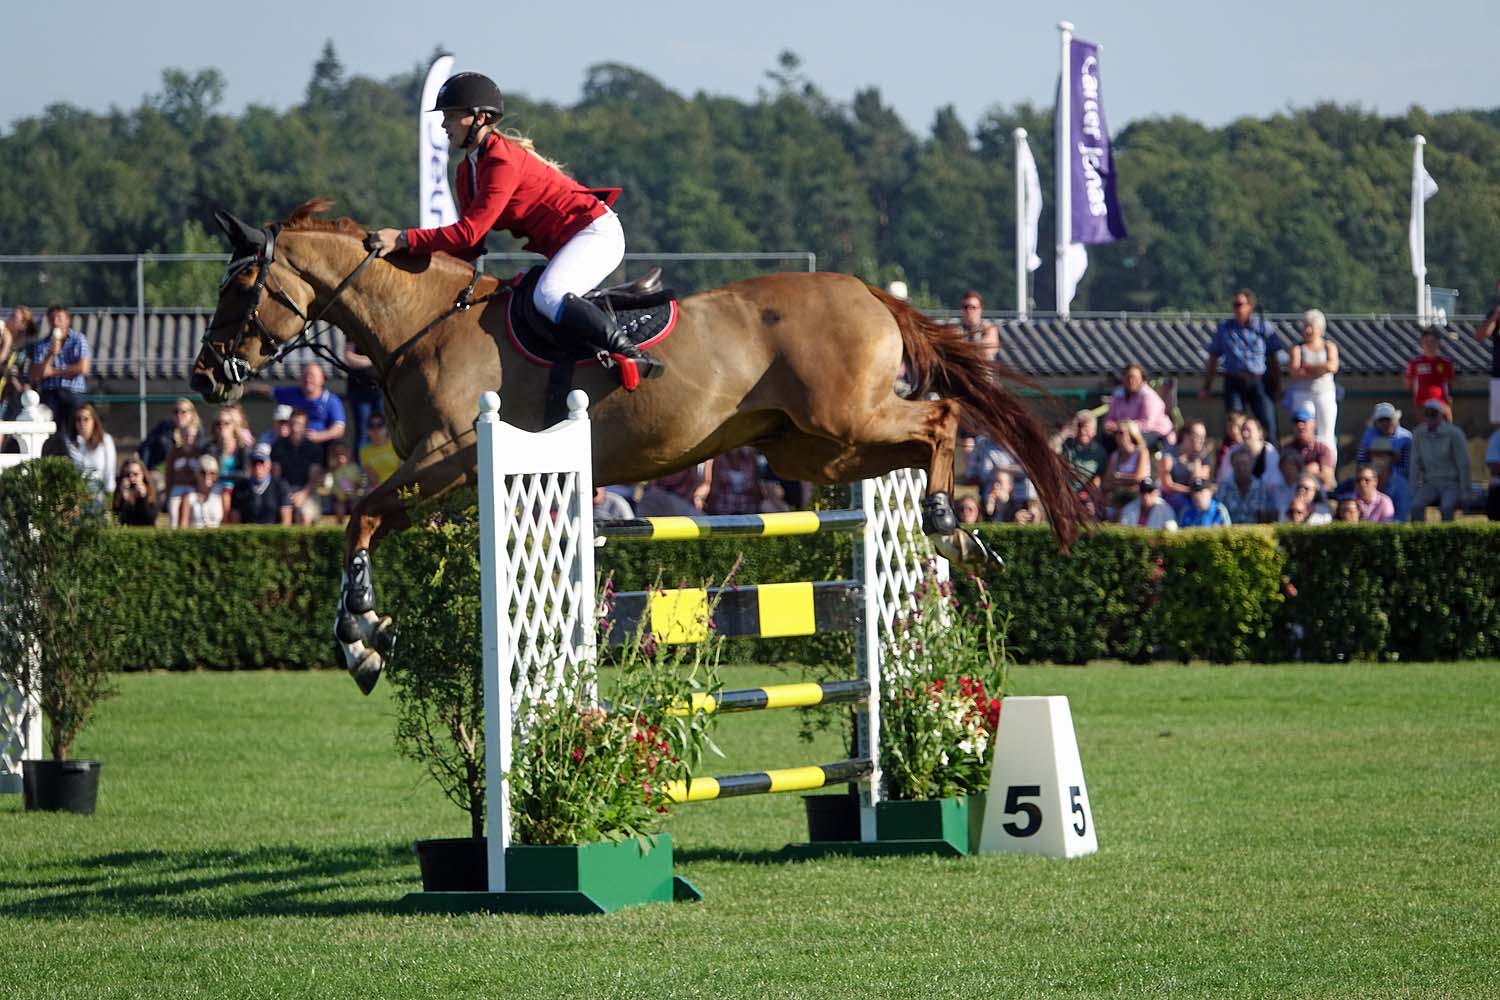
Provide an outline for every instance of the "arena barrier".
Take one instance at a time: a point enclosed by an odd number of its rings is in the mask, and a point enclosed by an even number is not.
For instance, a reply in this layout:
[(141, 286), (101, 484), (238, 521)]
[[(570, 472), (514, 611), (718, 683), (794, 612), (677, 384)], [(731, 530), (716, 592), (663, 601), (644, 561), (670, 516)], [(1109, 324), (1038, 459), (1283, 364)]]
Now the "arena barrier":
[(548, 697), (570, 668), (592, 662), (595, 642), (594, 549), (598, 543), (650, 543), (713, 537), (780, 537), (828, 532), (857, 533), (852, 580), (763, 584), (725, 590), (701, 589), (615, 594), (609, 641), (625, 641), (643, 626), (665, 642), (702, 641), (711, 626), (719, 635), (773, 637), (851, 630), (855, 637), (857, 677), (838, 681), (770, 686), (699, 696), (684, 711), (736, 712), (840, 703), (864, 705), (856, 717), (854, 758), (825, 764), (711, 777), (673, 785), (668, 793), (678, 802), (808, 790), (857, 780), (861, 790), (861, 840), (875, 840), (874, 808), (881, 796), (879, 761), (881, 646), (924, 574), (921, 553), (929, 552), (920, 527), (920, 500), (925, 491), (925, 475), (906, 469), (855, 486), (856, 509), (757, 515), (646, 518), (593, 524), (590, 429), (584, 392), (569, 394), (567, 419), (541, 432), (526, 432), (500, 421), (498, 394), (484, 393), (477, 422), (486, 727), (486, 761), (491, 790), (487, 813), (490, 892), (505, 892), (505, 852), (512, 840), (508, 772), (523, 700)]
[[(17, 689), (0, 683), (0, 794), (19, 794), (22, 790), (21, 760), (38, 758), (42, 752), (42, 726), (40, 712), (34, 697), (28, 702)], [(40, 457), (43, 444), (55, 433), (56, 425), (50, 418), (40, 420), (39, 397), (35, 391), (27, 389), (21, 395), (22, 408), (18, 420), (0, 422), (0, 437), (17, 442), (20, 450), (16, 453), (0, 453), (0, 470)]]

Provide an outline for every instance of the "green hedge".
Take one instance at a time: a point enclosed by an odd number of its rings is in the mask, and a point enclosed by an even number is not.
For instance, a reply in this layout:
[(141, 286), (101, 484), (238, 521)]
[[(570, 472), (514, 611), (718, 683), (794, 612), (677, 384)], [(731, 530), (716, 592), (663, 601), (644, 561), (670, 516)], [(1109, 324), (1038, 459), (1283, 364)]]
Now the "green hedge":
[[(1161, 535), (1109, 526), (1090, 533), (1062, 557), (1045, 528), (995, 526), (982, 529), (1007, 566), (987, 576), (998, 602), (1011, 616), (1009, 642), (1019, 660), (1081, 663), (1096, 659), (1202, 659), (1216, 662), (1401, 658), (1426, 660), (1500, 657), (1500, 595), (1495, 582), (1500, 561), (1500, 525), (1469, 520), (1442, 526), (1345, 525), (1197, 530)], [(116, 530), (109, 536), (119, 574), (90, 582), (99, 612), (117, 617), (130, 635), (128, 662), (138, 669), (307, 668), (337, 666), (332, 624), (339, 583), (342, 531), (227, 527), (211, 532)], [(743, 552), (733, 583), (847, 578), (853, 551), (848, 535), (804, 538), (615, 544), (597, 551), (598, 570), (612, 575), (617, 589), (642, 589), (660, 578), (665, 586), (718, 584)], [(793, 640), (736, 641), (726, 654), (738, 662), (800, 662), (834, 675), (846, 671), (853, 647), (848, 635)], [(416, 560), (402, 557), (406, 547), (423, 544), (419, 531), (390, 538), (375, 555), (377, 591), (388, 591)]]

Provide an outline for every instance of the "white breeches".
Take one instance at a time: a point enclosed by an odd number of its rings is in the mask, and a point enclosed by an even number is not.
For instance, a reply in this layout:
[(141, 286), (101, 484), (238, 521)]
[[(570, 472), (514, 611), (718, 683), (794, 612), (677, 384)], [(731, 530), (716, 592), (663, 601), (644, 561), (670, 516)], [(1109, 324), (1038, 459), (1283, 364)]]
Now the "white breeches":
[(560, 315), (564, 298), (568, 293), (581, 296), (595, 288), (621, 264), (625, 249), (623, 229), (617, 216), (611, 211), (595, 220), (572, 237), (547, 264), (535, 287), (533, 301), (541, 314), (556, 322)]

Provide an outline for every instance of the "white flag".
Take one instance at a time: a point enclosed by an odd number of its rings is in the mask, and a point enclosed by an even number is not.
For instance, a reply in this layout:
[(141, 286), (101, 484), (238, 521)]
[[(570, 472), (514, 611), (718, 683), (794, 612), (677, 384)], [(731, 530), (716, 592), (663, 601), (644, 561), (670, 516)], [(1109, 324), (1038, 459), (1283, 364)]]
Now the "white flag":
[(454, 223), (458, 217), (448, 180), (449, 143), (442, 125), (443, 113), (429, 110), (435, 102), (438, 90), (451, 73), (454, 57), (449, 54), (439, 57), (430, 67), (422, 93), (419, 123), (419, 228), (434, 228)]
[(1027, 271), (1036, 271), (1043, 262), (1037, 252), (1038, 248), (1039, 224), (1042, 212), (1042, 190), (1037, 166), (1025, 138), (1021, 137), (1018, 141), (1019, 176), (1018, 183), (1022, 186), (1025, 209), (1025, 245), (1024, 249)]
[(1437, 185), (1422, 163), (1421, 145), (1414, 153), (1411, 201), (1411, 215), (1409, 225), (1409, 242), (1413, 276), (1421, 278), (1426, 274), (1425, 255), (1425, 220), (1424, 203), (1439, 191)]
[(1087, 253), (1083, 243), (1071, 243), (1064, 254), (1065, 275), (1060, 302), (1070, 306), (1078, 286), (1087, 268)]

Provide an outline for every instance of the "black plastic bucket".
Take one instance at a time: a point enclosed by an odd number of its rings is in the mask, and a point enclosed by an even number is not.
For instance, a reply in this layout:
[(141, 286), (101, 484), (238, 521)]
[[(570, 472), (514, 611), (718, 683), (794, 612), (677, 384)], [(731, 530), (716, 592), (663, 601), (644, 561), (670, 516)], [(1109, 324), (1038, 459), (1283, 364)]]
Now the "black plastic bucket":
[(23, 806), (29, 810), (65, 811), (85, 815), (93, 814), (96, 806), (101, 762), (94, 760), (23, 760)]
[(433, 892), (488, 891), (487, 841), (483, 838), (443, 838), (416, 841), (413, 846), (418, 858), (424, 891)]
[(803, 800), (807, 814), (809, 842), (840, 842), (859, 841), (860, 835), (859, 797), (855, 794), (842, 793), (838, 794), (804, 795)]

